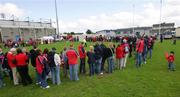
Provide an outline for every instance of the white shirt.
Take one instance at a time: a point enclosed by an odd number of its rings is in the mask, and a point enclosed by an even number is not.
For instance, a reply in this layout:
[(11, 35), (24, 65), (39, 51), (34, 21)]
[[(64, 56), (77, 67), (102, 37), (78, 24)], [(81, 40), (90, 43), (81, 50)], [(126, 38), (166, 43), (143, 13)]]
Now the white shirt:
[(54, 57), (54, 61), (56, 66), (60, 65), (61, 64), (61, 60), (59, 55), (57, 54), (55, 54)]

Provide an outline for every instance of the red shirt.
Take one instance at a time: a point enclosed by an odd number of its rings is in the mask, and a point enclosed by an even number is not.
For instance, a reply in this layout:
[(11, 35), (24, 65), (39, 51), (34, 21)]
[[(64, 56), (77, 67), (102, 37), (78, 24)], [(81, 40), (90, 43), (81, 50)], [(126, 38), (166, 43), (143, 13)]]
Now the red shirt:
[(174, 62), (174, 58), (175, 60), (174, 55), (170, 54), (172, 55), (169, 55), (168, 60), (168, 62)]
[(85, 49), (83, 53), (83, 50), (84, 48), (82, 44), (78, 46), (78, 50), (80, 58), (85, 58), (86, 56)]
[(72, 49), (68, 50), (66, 53), (66, 57), (67, 55), (69, 65), (76, 65), (78, 62), (78, 56), (76, 51)]
[(11, 69), (16, 67), (16, 64), (13, 64), (13, 60), (15, 59), (15, 55), (14, 55), (10, 52), (9, 51), (7, 55), (8, 63)]
[(42, 74), (44, 68), (44, 64), (43, 66), (42, 62), (44, 58), (43, 55), (38, 55), (40, 56), (36, 57), (36, 69), (39, 74)]
[(136, 50), (138, 53), (142, 53), (144, 49), (144, 40), (139, 40), (136, 45)]
[(28, 58), (26, 54), (22, 53), (18, 54), (15, 56), (17, 62), (17, 66), (27, 66), (27, 62)]
[(125, 51), (125, 49), (127, 46), (129, 51), (129, 47), (130, 48), (128, 43), (125, 43), (122, 45), (124, 49), (124, 52), (125, 54), (129, 53)]
[(124, 57), (124, 49), (122, 44), (120, 47), (119, 45), (116, 49), (116, 58), (118, 58), (119, 59)]

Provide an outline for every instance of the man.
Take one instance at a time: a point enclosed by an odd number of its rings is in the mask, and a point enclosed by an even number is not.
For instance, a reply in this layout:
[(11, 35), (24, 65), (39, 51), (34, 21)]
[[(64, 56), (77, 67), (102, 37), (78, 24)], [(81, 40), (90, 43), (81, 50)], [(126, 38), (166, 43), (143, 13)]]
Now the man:
[(78, 46), (78, 50), (80, 57), (80, 75), (81, 73), (85, 74), (86, 72), (85, 65), (86, 61), (85, 63), (86, 53), (83, 45), (84, 43), (83, 42)]
[(60, 66), (61, 62), (60, 57), (56, 52), (56, 47), (55, 49), (53, 46), (52, 51), (50, 51), (47, 57), (48, 59), (48, 61), (50, 68), (52, 79), (52, 83), (55, 84), (59, 85), (61, 83), (60, 78)]
[(30, 55), (31, 63), (35, 70), (36, 80), (36, 84), (40, 84), (39, 74), (38, 73), (36, 69), (36, 59), (38, 55), (37, 52), (37, 45), (36, 47), (34, 44), (33, 49), (30, 50)]
[(19, 83), (19, 81), (17, 75), (18, 73), (17, 72), (15, 58), (16, 48), (12, 48), (12, 50), (11, 48), (7, 55), (8, 63), (12, 71), (13, 77), (14, 85), (18, 85)]
[(96, 60), (95, 63), (95, 72), (96, 74), (100, 74), (101, 70), (102, 58), (102, 54), (103, 52), (101, 47), (98, 43), (94, 46), (95, 60)]
[(139, 68), (141, 66), (142, 62), (142, 55), (144, 48), (144, 39), (142, 38), (138, 40), (136, 46), (136, 50), (137, 54), (136, 59), (136, 67)]
[(70, 72), (70, 80), (73, 80), (78, 81), (79, 80), (78, 73), (78, 53), (74, 50), (73, 45), (74, 44), (71, 44), (69, 50), (67, 50), (66, 55), (68, 59), (68, 61)]

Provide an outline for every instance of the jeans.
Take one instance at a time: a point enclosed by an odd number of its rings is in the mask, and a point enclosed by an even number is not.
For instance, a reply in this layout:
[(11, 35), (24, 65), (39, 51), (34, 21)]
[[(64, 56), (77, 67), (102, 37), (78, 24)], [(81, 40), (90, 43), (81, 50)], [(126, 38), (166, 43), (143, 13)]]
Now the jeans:
[(107, 59), (108, 63), (108, 72), (111, 73), (113, 72), (114, 61), (113, 57), (114, 56), (110, 57)]
[(80, 73), (86, 74), (84, 73), (86, 73), (85, 64), (85, 58), (80, 58)]
[(36, 78), (36, 83), (40, 83), (41, 82), (40, 75), (39, 75), (37, 70), (35, 68), (35, 78), (36, 76), (35, 80)]
[(101, 72), (104, 72), (104, 66), (106, 59), (104, 56), (101, 61)]
[(148, 50), (150, 60), (152, 57), (152, 48), (151, 48), (149, 49)]
[(142, 53), (140, 53), (138, 52), (136, 56), (136, 66), (137, 68), (141, 67), (142, 59)]
[(96, 74), (100, 74), (101, 68), (102, 58), (98, 59), (95, 61), (95, 72)]
[(144, 50), (142, 54), (143, 62), (146, 62), (147, 54), (147, 47), (144, 47)]
[(78, 64), (70, 64), (69, 67), (70, 71), (69, 69), (70, 73), (70, 80), (73, 80), (78, 81), (79, 80), (78, 75)]
[(46, 74), (44, 70), (43, 70), (42, 74), (37, 74), (40, 76), (38, 76), (40, 80), (40, 84), (42, 88), (46, 88), (44, 87), (48, 86), (46, 79)]
[(53, 84), (58, 84), (59, 85), (61, 83), (60, 78), (60, 66), (59, 65), (55, 67), (50, 67), (52, 79)]
[(95, 64), (93, 63), (89, 63), (89, 74), (90, 76), (94, 75), (95, 71)]
[(175, 66), (174, 63), (170, 62), (169, 61), (168, 68), (169, 70), (174, 71), (175, 70)]

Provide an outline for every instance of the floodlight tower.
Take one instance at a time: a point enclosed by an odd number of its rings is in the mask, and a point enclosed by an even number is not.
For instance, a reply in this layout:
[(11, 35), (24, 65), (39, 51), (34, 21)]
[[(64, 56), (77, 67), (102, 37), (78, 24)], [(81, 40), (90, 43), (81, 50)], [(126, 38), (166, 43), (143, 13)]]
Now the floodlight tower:
[(56, 35), (59, 34), (59, 25), (58, 14), (57, 5), (57, 1), (55, 0), (55, 6), (56, 18), (56, 22), (57, 26)]
[(159, 34), (157, 35), (161, 34), (161, 28), (162, 16), (162, 6), (163, 0), (160, 0), (160, 11), (159, 24)]

